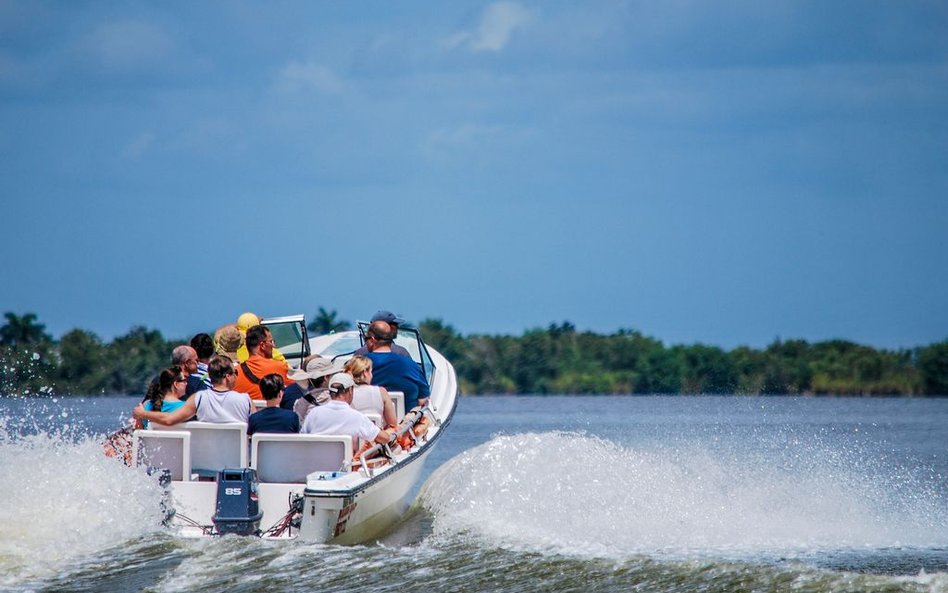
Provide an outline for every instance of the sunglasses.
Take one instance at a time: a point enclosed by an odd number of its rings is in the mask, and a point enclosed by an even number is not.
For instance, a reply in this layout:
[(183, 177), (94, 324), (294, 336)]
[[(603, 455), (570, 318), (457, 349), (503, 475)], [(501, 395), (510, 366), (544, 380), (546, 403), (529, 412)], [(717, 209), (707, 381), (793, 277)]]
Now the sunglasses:
[(175, 379), (175, 382), (178, 383), (187, 382), (187, 378), (185, 377), (179, 377)]

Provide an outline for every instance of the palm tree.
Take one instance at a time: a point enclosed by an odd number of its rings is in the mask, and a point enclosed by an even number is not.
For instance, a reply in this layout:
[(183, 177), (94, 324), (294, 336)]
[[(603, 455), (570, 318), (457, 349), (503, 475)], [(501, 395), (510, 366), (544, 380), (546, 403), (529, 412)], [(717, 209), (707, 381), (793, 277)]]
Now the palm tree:
[(29, 313), (19, 316), (11, 312), (6, 312), (4, 316), (8, 322), (0, 329), (0, 345), (15, 347), (22, 345), (24, 346), (52, 340), (50, 336), (45, 333), (45, 325), (37, 322), (37, 316), (33, 313)]
[(317, 314), (313, 321), (307, 325), (307, 329), (316, 335), (322, 335), (340, 331), (348, 330), (351, 326), (351, 322), (344, 320), (339, 320), (337, 312), (335, 309), (328, 311), (323, 307), (319, 307)]

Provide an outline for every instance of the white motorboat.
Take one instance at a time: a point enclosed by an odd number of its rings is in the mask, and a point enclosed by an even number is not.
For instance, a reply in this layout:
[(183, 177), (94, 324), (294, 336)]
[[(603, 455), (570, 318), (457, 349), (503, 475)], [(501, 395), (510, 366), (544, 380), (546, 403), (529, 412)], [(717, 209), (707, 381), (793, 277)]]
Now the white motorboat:
[[(441, 354), (425, 345), (416, 329), (400, 328), (396, 343), (406, 348), (428, 377), (431, 393), (427, 407), (406, 411), (400, 393), (393, 393), (400, 420), (399, 429), (404, 447), (377, 445), (363, 457), (376, 452), (380, 455), (363, 463), (353, 460), (351, 437), (345, 435), (255, 434), (248, 440), (245, 423), (215, 424), (192, 421), (179, 425), (134, 431), (132, 462), (162, 476), (169, 498), (165, 501), (169, 524), (178, 527), (184, 536), (235, 534), (345, 544), (370, 541), (390, 528), (407, 509), (412, 490), (422, 473), (424, 462), (452, 419), (457, 400), (458, 386), (454, 368)], [(293, 366), (311, 352), (342, 361), (363, 344), (365, 324), (359, 323), (359, 330), (336, 333), (308, 339), (302, 315), (266, 320), (278, 348)], [(424, 436), (414, 436), (420, 426), (428, 425)]]

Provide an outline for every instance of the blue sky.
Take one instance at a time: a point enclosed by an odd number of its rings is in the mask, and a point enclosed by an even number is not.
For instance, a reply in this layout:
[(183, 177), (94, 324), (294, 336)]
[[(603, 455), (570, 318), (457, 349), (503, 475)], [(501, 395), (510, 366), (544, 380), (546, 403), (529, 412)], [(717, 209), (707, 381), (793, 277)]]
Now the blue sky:
[(938, 1), (859, 2), (359, 2), (0, 2), (0, 311), (35, 312), (55, 336), (79, 326), (109, 339), (140, 323), (177, 338), (229, 322), (246, 309), (267, 317), (335, 308), (346, 319), (364, 319), (383, 307), (415, 320), (440, 317), (464, 333), (511, 333), (567, 320), (584, 330), (636, 329), (669, 343), (764, 346), (776, 338), (844, 339), (890, 349), (948, 339), (948, 5)]

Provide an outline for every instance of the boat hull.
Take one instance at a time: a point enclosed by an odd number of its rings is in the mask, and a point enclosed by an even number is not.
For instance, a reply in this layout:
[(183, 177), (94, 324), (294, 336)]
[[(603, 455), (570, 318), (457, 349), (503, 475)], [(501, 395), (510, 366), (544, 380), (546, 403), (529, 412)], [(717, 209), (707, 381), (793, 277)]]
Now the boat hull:
[(349, 544), (369, 541), (382, 535), (403, 516), (409, 505), (413, 486), (418, 482), (426, 459), (431, 448), (421, 453), (408, 464), (373, 482), (358, 491), (342, 493), (325, 490), (304, 489), (305, 502), (299, 537), (307, 541)]
[[(380, 473), (377, 479), (351, 489), (337, 490), (311, 490), (300, 484), (284, 484), (264, 483), (258, 484), (259, 509), (264, 513), (260, 524), (265, 536), (277, 539), (296, 539), (320, 543), (352, 544), (369, 541), (384, 534), (404, 513), (410, 505), (412, 490), (422, 473), (425, 461), (430, 453), (429, 448), (395, 471)], [(182, 536), (199, 537), (209, 534), (216, 508), (217, 483), (209, 481), (176, 481), (171, 483), (171, 494), (176, 513), (189, 519), (188, 524), (181, 527)], [(299, 528), (274, 536), (267, 536), (266, 532), (281, 521), (290, 511), (290, 502), (298, 496), (303, 496), (303, 510)]]
[[(383, 535), (399, 520), (410, 505), (414, 487), (422, 476), (425, 463), (432, 449), (453, 417), (458, 392), (454, 368), (437, 351), (430, 349), (430, 355), (437, 367), (431, 383), (431, 398), (427, 412), (430, 422), (427, 434), (408, 450), (393, 452), (390, 462), (373, 468), (348, 471), (325, 471), (308, 474), (305, 483), (281, 483), (261, 480), (256, 487), (256, 501), (262, 516), (260, 522), (261, 536), (273, 539), (298, 539), (320, 543), (353, 544), (370, 541)], [(210, 480), (179, 479), (170, 481), (169, 491), (177, 517), (174, 522), (183, 536), (200, 537), (215, 534), (213, 520), (217, 511), (218, 483)], [(327, 336), (313, 339), (314, 351), (320, 353)]]

